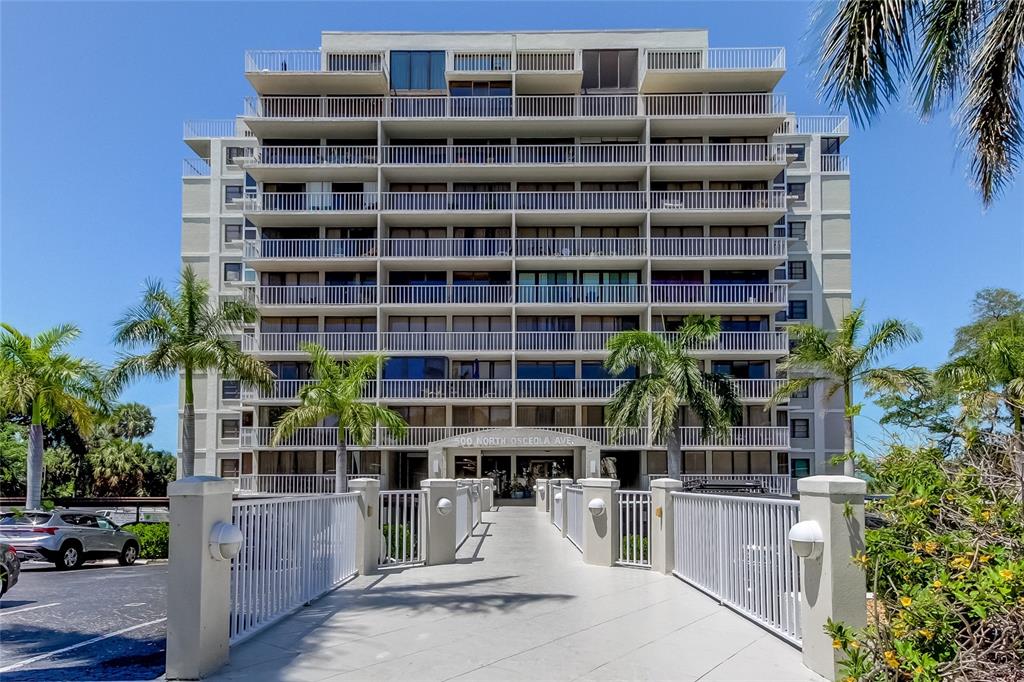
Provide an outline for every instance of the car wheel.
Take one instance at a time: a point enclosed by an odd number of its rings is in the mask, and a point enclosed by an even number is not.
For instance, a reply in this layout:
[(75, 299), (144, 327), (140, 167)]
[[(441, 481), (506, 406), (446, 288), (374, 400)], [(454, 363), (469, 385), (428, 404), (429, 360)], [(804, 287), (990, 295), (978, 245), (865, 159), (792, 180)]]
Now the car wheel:
[(127, 542), (124, 547), (118, 559), (120, 565), (125, 566), (129, 566), (135, 563), (135, 562), (138, 557), (138, 546), (133, 542)]
[(55, 561), (57, 568), (63, 570), (80, 568), (82, 562), (82, 547), (76, 543), (68, 543), (62, 546)]

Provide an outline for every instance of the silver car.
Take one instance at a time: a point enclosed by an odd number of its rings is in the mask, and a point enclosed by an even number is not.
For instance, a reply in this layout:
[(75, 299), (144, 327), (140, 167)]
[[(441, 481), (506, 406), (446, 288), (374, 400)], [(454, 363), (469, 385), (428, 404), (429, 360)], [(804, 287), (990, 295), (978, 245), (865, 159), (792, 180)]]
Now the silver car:
[(0, 541), (15, 546), (19, 560), (39, 560), (53, 563), (60, 569), (71, 569), (80, 567), (86, 560), (116, 557), (121, 565), (132, 565), (139, 556), (139, 539), (133, 534), (122, 529), (108, 519), (93, 513), (65, 510), (9, 512), (0, 515)]

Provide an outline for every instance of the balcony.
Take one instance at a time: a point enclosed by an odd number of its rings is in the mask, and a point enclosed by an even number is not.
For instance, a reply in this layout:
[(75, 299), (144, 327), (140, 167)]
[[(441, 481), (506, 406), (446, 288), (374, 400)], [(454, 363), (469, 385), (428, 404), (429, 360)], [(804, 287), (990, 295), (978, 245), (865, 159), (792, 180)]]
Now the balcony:
[(766, 268), (773, 267), (786, 260), (788, 239), (779, 237), (706, 237), (671, 237), (667, 238), (652, 238), (651, 243), (652, 257), (662, 259), (696, 259), (704, 261), (714, 261), (716, 267), (722, 266), (753, 267), (760, 265)]
[(446, 71), (450, 79), (461, 80), (473, 75), (487, 75), (508, 74), (513, 71), (513, 55), (511, 51), (494, 51), (478, 52), (454, 51), (447, 54)]
[(257, 92), (271, 92), (281, 94), (294, 94), (314, 92), (329, 94), (387, 93), (386, 57), (383, 52), (324, 52), (318, 50), (250, 50), (245, 53), (245, 75)]
[(186, 144), (200, 157), (209, 158), (211, 149), (211, 140), (222, 138), (237, 138), (246, 137), (250, 138), (254, 135), (242, 121), (234, 119), (224, 119), (220, 120), (186, 120), (183, 125), (183, 138)]
[(785, 153), (785, 145), (778, 143), (705, 143), (701, 144), (650, 144), (650, 155), (652, 167), (652, 181), (693, 179), (730, 180), (774, 179), (789, 163)]
[(703, 436), (701, 427), (681, 427), (680, 432), (681, 448), (686, 449), (762, 449), (784, 450), (789, 448), (789, 431), (787, 426), (735, 426), (730, 428), (728, 436), (720, 437), (711, 435), (707, 437)]
[(413, 238), (409, 239), (382, 239), (382, 257), (387, 258), (433, 258), (456, 259), (497, 258), (510, 258), (512, 254), (512, 240), (504, 238)]
[(646, 66), (641, 87), (642, 92), (749, 91), (770, 91), (778, 83), (785, 71), (785, 49), (781, 47), (761, 48), (707, 48), (672, 50), (646, 50)]
[(609, 378), (597, 379), (588, 379), (574, 378), (572, 379), (517, 379), (516, 384), (516, 395), (518, 400), (552, 399), (562, 400), (567, 399), (598, 400), (605, 400), (609, 398), (622, 386), (629, 383), (628, 379)]
[(343, 353), (351, 353), (374, 352), (377, 347), (377, 332), (259, 332), (252, 334), (243, 334), (242, 339), (242, 348), (243, 352), (272, 354), (277, 353), (301, 354), (303, 345), (309, 343), (317, 344), (332, 352)]
[(687, 223), (695, 222), (699, 224), (709, 221), (718, 224), (771, 224), (784, 215), (787, 209), (785, 191), (780, 189), (766, 190), (702, 190), (680, 191), (650, 191), (651, 210), (660, 214), (667, 214), (662, 221), (676, 222), (680, 220)]
[(714, 135), (736, 134), (771, 135), (784, 123), (786, 115), (786, 99), (784, 95), (772, 93), (731, 93), (727, 94), (653, 94), (643, 95), (643, 112), (652, 119), (651, 134), (656, 136), (695, 135), (707, 134)]
[(602, 212), (612, 211), (643, 212), (647, 206), (646, 191), (554, 191), (550, 192), (381, 192), (381, 210), (388, 212), (491, 212), (499, 211), (546, 212), (556, 213), (585, 211)]
[(252, 148), (250, 157), (243, 160), (244, 170), (258, 181), (271, 180), (279, 182), (304, 182), (317, 179), (340, 181), (375, 181), (378, 158), (378, 147), (373, 145), (281, 146), (277, 145), (263, 145)]
[(817, 134), (844, 138), (849, 135), (849, 119), (845, 116), (789, 116), (777, 129), (776, 134), (783, 135), (812, 135)]
[(513, 383), (510, 379), (386, 379), (381, 381), (382, 397), (388, 399), (416, 400), (421, 399), (449, 399), (458, 400), (481, 399), (512, 399)]
[(436, 331), (418, 331), (416, 332), (383, 332), (382, 337), (383, 350), (387, 352), (508, 352), (512, 350), (513, 332), (480, 332), (466, 331), (462, 332)]
[(739, 400), (743, 402), (766, 402), (771, 398), (775, 391), (786, 382), (782, 379), (743, 379), (731, 378), (731, 383)]
[(384, 285), (380, 287), (382, 303), (396, 305), (442, 305), (465, 304), (490, 305), (511, 305), (513, 301), (512, 286), (507, 284), (439, 284), (401, 285)]
[(374, 285), (316, 285), (270, 286), (263, 285), (255, 288), (255, 302), (257, 306), (284, 306), (297, 307), (320, 306), (375, 306), (378, 301), (378, 287)]
[(631, 165), (637, 166), (646, 162), (646, 145), (629, 143), (604, 144), (518, 145), (390, 145), (382, 147), (382, 157), (385, 164), (396, 167), (387, 171), (388, 178), (435, 180), (440, 177), (473, 180), (515, 180), (520, 174), (513, 172), (512, 167), (530, 166), (533, 180), (558, 179), (599, 179), (607, 177), (608, 168)]
[(677, 283), (653, 283), (651, 287), (651, 302), (658, 304), (676, 304), (686, 307), (721, 307), (757, 310), (784, 307), (788, 301), (788, 287), (784, 284), (699, 284)]
[(832, 174), (850, 174), (849, 156), (838, 154), (823, 154), (819, 156), (820, 166), (820, 172)]
[(349, 259), (368, 259), (377, 257), (377, 239), (263, 239), (259, 240), (245, 240), (244, 257), (252, 265), (258, 269), (270, 270), (283, 268), (297, 261)]
[(542, 260), (570, 258), (607, 259), (618, 259), (626, 257), (642, 257), (646, 255), (646, 240), (641, 237), (611, 238), (583, 237), (585, 238), (520, 238), (515, 241), (517, 258)]
[(517, 286), (516, 302), (520, 305), (541, 304), (553, 304), (574, 305), (578, 304), (597, 305), (644, 304), (647, 299), (645, 286), (638, 284), (554, 284), (542, 285), (521, 284)]
[(209, 158), (184, 158), (182, 166), (182, 177), (209, 177), (211, 172)]
[(516, 78), (517, 91), (522, 94), (534, 94), (546, 92), (579, 92), (582, 82), (581, 54), (574, 50), (549, 50), (547, 51), (518, 51), (515, 56)]
[[(273, 381), (272, 387), (268, 390), (262, 390), (250, 385), (243, 384), (241, 396), (243, 401), (264, 402), (288, 402), (297, 400), (301, 388), (316, 382), (311, 379), (280, 379)], [(376, 394), (376, 386), (370, 382), (365, 388), (362, 398), (368, 400), (373, 400)]]

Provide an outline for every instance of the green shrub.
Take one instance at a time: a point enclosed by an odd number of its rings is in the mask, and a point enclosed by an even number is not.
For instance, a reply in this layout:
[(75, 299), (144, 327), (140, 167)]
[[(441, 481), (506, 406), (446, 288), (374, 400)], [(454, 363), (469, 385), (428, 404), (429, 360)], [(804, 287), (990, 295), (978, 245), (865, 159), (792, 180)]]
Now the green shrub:
[(134, 523), (125, 525), (124, 529), (138, 536), (140, 547), (140, 557), (147, 559), (163, 559), (168, 557), (169, 543), (169, 523)]
[(381, 527), (386, 558), (398, 560), (403, 556), (408, 557), (416, 555), (418, 548), (418, 538), (412, 534), (410, 526), (404, 524), (386, 524)]
[(649, 558), (648, 538), (644, 535), (635, 534), (622, 536), (622, 557), (628, 557), (634, 561), (645, 560)]

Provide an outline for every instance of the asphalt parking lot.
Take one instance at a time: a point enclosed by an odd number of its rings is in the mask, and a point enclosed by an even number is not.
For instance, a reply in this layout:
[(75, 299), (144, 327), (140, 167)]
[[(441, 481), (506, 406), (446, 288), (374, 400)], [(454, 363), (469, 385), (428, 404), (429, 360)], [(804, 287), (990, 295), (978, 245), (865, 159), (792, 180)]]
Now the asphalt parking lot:
[(23, 563), (20, 580), (0, 602), (0, 678), (3, 682), (75, 680), (151, 680), (163, 675), (165, 658), (166, 564), (119, 566), (116, 561), (91, 562), (74, 571), (57, 571), (51, 564)]

